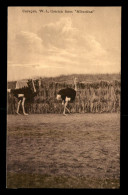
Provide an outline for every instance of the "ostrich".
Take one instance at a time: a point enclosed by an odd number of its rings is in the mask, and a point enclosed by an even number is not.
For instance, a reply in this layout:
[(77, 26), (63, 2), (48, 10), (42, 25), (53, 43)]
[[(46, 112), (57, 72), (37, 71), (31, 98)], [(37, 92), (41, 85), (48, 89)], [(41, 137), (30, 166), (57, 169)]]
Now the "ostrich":
[(21, 103), (23, 112), (24, 115), (28, 115), (25, 111), (24, 105), (26, 98), (29, 102), (33, 101), (34, 97), (38, 94), (39, 90), (39, 88), (41, 84), (40, 80), (34, 80), (30, 79), (29, 81), (28, 79), (27, 85), (29, 86), (23, 86), (19, 88), (11, 89), (10, 91), (13, 95), (15, 97), (18, 99), (18, 104), (16, 114), (20, 115), (19, 111), (20, 105)]
[(57, 99), (58, 100), (62, 100), (62, 105), (64, 105), (64, 109), (63, 114), (66, 115), (65, 112), (67, 110), (69, 114), (70, 112), (68, 108), (67, 109), (68, 102), (73, 102), (75, 100), (77, 89), (77, 85), (76, 84), (77, 80), (75, 77), (74, 81), (75, 89), (71, 88), (68, 87), (60, 90), (57, 94), (56, 100)]

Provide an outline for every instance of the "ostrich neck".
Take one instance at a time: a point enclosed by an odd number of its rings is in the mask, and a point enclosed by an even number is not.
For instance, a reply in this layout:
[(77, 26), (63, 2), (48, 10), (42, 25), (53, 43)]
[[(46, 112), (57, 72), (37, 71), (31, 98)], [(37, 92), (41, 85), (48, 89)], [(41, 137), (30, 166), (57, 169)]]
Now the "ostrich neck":
[(74, 82), (75, 86), (75, 91), (77, 91), (77, 86), (76, 82)]
[(33, 81), (32, 82), (33, 87), (35, 93), (36, 91), (35, 86)]

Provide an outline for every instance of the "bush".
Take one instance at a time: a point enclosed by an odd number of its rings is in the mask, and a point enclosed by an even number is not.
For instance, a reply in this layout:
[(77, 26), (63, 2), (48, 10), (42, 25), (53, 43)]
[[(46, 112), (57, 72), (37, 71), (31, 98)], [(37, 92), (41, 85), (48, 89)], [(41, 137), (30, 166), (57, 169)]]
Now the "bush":
[[(74, 103), (70, 103), (68, 106), (73, 113), (100, 112), (119, 112), (120, 110), (120, 82), (119, 80), (115, 80), (110, 82), (108, 81), (101, 80), (94, 82), (78, 82), (78, 89), (76, 97)], [(42, 80), (41, 88), (39, 92), (38, 96), (36, 96), (33, 103), (25, 102), (25, 108), (26, 112), (31, 113), (62, 113), (63, 111), (63, 107), (61, 103), (61, 101), (57, 101), (56, 98), (57, 93), (59, 90), (68, 86), (74, 88), (73, 84), (72, 83), (60, 82), (56, 82), (51, 79), (51, 81), (47, 79), (46, 80)], [(8, 111), (7, 109), (8, 114), (14, 114), (17, 106), (17, 102), (16, 98), (11, 95), (13, 94), (8, 93)]]

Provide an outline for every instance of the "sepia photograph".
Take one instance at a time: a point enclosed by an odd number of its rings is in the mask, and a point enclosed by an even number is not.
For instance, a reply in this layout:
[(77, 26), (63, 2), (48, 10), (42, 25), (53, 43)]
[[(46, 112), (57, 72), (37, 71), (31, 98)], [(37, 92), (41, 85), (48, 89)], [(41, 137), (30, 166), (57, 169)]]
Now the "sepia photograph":
[(31, 188), (83, 189), (120, 189), (120, 127), (121, 93), (121, 6), (86, 6), (77, 7), (75, 6), (65, 7), (45, 6), (20, 6), (8, 6), (7, 15), (7, 127), (6, 150), (6, 188), (12, 189)]

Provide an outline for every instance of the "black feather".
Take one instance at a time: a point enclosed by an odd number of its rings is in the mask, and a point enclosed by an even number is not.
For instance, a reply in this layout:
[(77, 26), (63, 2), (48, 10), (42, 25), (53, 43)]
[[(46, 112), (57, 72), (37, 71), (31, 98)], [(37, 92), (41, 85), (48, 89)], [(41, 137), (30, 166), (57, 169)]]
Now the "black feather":
[(22, 97), (18, 97), (18, 94), (23, 94), (27, 101), (29, 102), (33, 102), (35, 96), (38, 94), (39, 90), (38, 80), (37, 80), (34, 82), (36, 90), (36, 92), (33, 91), (32, 80), (28, 80), (28, 87), (25, 87), (17, 89), (11, 89), (11, 93), (19, 100), (22, 100)]
[(58, 93), (60, 95), (61, 95), (62, 100), (66, 101), (65, 100), (66, 97), (71, 98), (71, 101), (74, 101), (76, 96), (76, 91), (74, 89), (70, 88), (63, 88), (65, 89), (61, 89)]
[(38, 93), (34, 93), (29, 87), (23, 87), (25, 88), (17, 89), (12, 89), (11, 91), (14, 96), (18, 99), (19, 99), (19, 100), (23, 98), (18, 97), (18, 94), (24, 94), (24, 96), (28, 102), (29, 100), (30, 102), (34, 100), (34, 98), (37, 94)]

